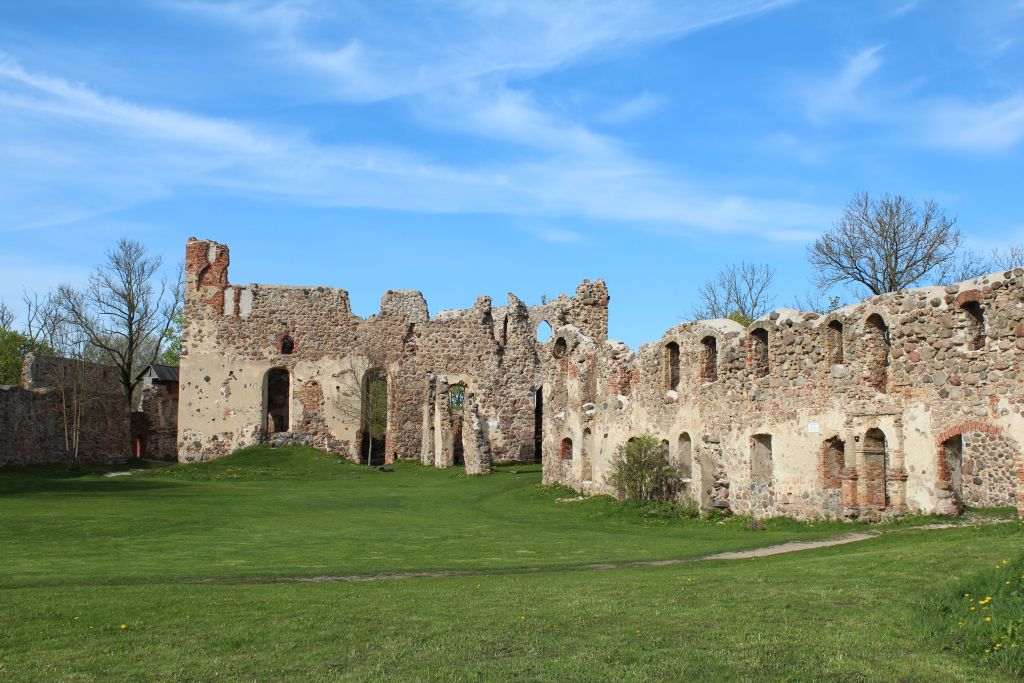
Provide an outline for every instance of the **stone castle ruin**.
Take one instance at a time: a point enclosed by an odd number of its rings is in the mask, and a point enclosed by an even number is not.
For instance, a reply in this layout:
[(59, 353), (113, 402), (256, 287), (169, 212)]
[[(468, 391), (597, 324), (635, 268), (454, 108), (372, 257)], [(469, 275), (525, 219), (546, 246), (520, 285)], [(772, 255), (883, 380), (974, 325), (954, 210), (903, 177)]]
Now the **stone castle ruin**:
[[(998, 273), (955, 285), (909, 290), (875, 297), (825, 315), (780, 308), (746, 328), (730, 320), (697, 321), (674, 326), (660, 340), (634, 350), (608, 338), (608, 291), (603, 281), (582, 281), (573, 296), (562, 295), (540, 306), (528, 306), (512, 294), (501, 308), (483, 296), (469, 309), (430, 314), (421, 292), (386, 291), (378, 314), (366, 319), (353, 315), (347, 292), (333, 288), (228, 283), (229, 251), (225, 245), (192, 238), (186, 246), (186, 299), (181, 362), (177, 444), (179, 461), (194, 461), (223, 455), (252, 444), (304, 443), (362, 462), (368, 451), (364, 388), (371, 377), (387, 381), (387, 430), (381, 444), (384, 462), (411, 458), (431, 467), (464, 465), (468, 474), (485, 474), (496, 461), (540, 461), (545, 482), (560, 482), (587, 493), (613, 493), (607, 479), (617, 446), (647, 431), (662, 438), (681, 479), (684, 495), (702, 507), (764, 517), (880, 519), (915, 511), (953, 514), (967, 506), (1024, 506), (1017, 493), (1024, 480), (1022, 399), (1024, 348), (1024, 269)], [(554, 332), (546, 342), (537, 341), (537, 328), (547, 323)]]

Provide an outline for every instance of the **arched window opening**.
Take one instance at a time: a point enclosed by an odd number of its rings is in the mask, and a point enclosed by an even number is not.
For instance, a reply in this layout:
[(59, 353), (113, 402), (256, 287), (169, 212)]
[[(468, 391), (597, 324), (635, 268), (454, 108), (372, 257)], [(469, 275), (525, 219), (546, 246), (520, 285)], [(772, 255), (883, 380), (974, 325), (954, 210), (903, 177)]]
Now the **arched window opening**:
[(828, 365), (840, 365), (844, 363), (843, 328), (843, 324), (837, 320), (833, 320), (826, 326), (826, 359)]
[(984, 312), (979, 302), (975, 301), (967, 301), (960, 306), (961, 310), (964, 311), (966, 319), (966, 343), (965, 345), (968, 350), (984, 350), (986, 338), (984, 319)]
[(565, 357), (567, 352), (567, 340), (563, 337), (558, 337), (553, 345), (552, 354), (555, 359), (561, 359)]
[(290, 375), (287, 369), (280, 368), (274, 368), (268, 371), (266, 379), (266, 389), (265, 432), (270, 433), (280, 433), (289, 431)]
[(679, 344), (673, 341), (668, 343), (665, 348), (666, 362), (666, 385), (668, 390), (678, 390), (680, 382), (680, 349)]
[(281, 340), (280, 346), (280, 350), (281, 354), (289, 355), (293, 353), (294, 349), (294, 341), (291, 336), (285, 335)]
[(364, 376), (362, 394), (362, 412), (361, 459), (365, 464), (376, 465), (384, 464), (385, 460), (386, 436), (388, 424), (388, 379), (385, 371), (378, 369), (369, 369)]
[(560, 446), (560, 456), (562, 460), (573, 460), (573, 444), (571, 438), (566, 437), (562, 439)]
[(762, 483), (771, 479), (773, 470), (772, 436), (767, 434), (757, 434), (752, 437), (751, 447), (750, 474), (752, 481)]
[(708, 336), (701, 340), (702, 350), (701, 379), (706, 382), (716, 381), (718, 377), (717, 368), (717, 362), (718, 358), (717, 351), (717, 339), (712, 336)]
[(761, 327), (752, 331), (750, 337), (750, 365), (753, 377), (765, 377), (769, 372), (769, 332)]
[(864, 438), (863, 449), (863, 469), (859, 474), (861, 479), (864, 480), (865, 504), (881, 511), (889, 506), (889, 497), (887, 487), (887, 441), (884, 432), (877, 428), (868, 430)]
[(868, 383), (882, 393), (887, 390), (888, 370), (890, 360), (890, 343), (889, 330), (881, 316), (877, 314), (873, 314), (865, 321), (864, 334), (865, 362), (866, 366)]
[(581, 481), (591, 481), (593, 476), (592, 471), (592, 462), (594, 454), (594, 445), (593, 436), (589, 427), (583, 430), (581, 449), (581, 468), (580, 477)]
[(685, 432), (679, 435), (677, 443), (676, 466), (678, 474), (682, 478), (692, 478), (692, 441), (690, 435)]
[(944, 459), (949, 475), (950, 491), (959, 510), (963, 510), (963, 437), (961, 433), (946, 440), (942, 445)]
[(542, 320), (538, 325), (536, 331), (536, 339), (538, 343), (546, 343), (551, 337), (553, 333), (551, 326), (546, 320)]
[(822, 466), (821, 470), (823, 483), (823, 487), (827, 489), (841, 489), (841, 472), (845, 465), (845, 444), (843, 440), (837, 437), (833, 437), (825, 441), (822, 453)]

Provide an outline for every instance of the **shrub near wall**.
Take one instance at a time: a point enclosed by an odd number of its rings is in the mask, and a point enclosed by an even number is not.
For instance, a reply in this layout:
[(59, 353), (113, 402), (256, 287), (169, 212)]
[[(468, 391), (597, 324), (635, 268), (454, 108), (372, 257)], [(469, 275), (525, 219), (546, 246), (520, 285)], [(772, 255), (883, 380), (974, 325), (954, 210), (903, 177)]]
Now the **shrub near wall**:
[(673, 497), (676, 470), (669, 464), (667, 448), (658, 438), (650, 434), (631, 439), (617, 448), (615, 459), (609, 481), (616, 489), (620, 499), (646, 501), (667, 501)]

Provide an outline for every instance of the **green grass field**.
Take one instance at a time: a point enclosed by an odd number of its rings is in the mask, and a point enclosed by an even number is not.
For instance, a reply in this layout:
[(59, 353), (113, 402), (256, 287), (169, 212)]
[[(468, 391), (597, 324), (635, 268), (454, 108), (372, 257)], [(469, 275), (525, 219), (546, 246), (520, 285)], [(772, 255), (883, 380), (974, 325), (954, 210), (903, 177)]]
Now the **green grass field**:
[[(555, 503), (567, 490), (541, 487), (536, 466), (507, 467), (486, 478), (401, 464), (392, 472), (369, 471), (308, 449), (251, 449), (211, 463), (146, 470), (126, 477), (104, 478), (101, 470), (70, 472), (62, 467), (0, 470), (0, 679), (7, 680), (741, 680), (1018, 680), (1024, 669), (1016, 645), (1024, 623), (1024, 534), (1018, 521), (930, 531), (895, 524), (868, 541), (763, 558), (727, 561), (698, 561), (659, 566), (622, 566), (631, 562), (697, 558), (710, 553), (834, 536), (866, 526), (770, 520), (763, 531), (747, 529), (745, 520), (696, 520), (598, 498), (579, 503)], [(326, 577), (370, 577), (406, 572), (437, 572), (455, 575), (372, 580), (322, 580)]]

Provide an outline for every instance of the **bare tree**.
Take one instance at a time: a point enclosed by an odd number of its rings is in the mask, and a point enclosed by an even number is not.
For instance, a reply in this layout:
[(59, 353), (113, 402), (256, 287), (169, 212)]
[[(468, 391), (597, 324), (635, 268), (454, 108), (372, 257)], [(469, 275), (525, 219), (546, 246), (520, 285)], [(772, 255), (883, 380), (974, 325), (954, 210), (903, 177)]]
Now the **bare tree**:
[(794, 300), (792, 307), (798, 310), (823, 314), (830, 313), (846, 305), (846, 303), (840, 295), (830, 295), (820, 291), (809, 291), (802, 295), (797, 295)]
[(993, 270), (1007, 271), (1012, 269), (1024, 267), (1024, 243), (1011, 243), (1002, 248), (994, 248), (991, 252), (990, 262)]
[(989, 273), (999, 267), (993, 265), (993, 261), (982, 254), (970, 249), (964, 249), (957, 256), (940, 269), (936, 284), (951, 284), (974, 279)]
[(65, 284), (60, 286), (57, 294), (62, 312), (69, 322), (80, 330), (88, 346), (99, 350), (107, 363), (115, 367), (127, 402), (130, 407), (140, 371), (154, 362), (181, 306), (182, 292), (180, 272), (176, 283), (157, 278), (163, 259), (148, 253), (140, 243), (123, 238), (106, 255), (106, 261), (90, 275), (87, 286), (80, 290)]
[(14, 314), (4, 301), (0, 301), (0, 330), (7, 331), (11, 329), (15, 318)]
[(699, 303), (694, 309), (693, 314), (694, 319), (730, 318), (746, 325), (769, 311), (774, 303), (774, 295), (770, 292), (774, 281), (775, 269), (765, 264), (733, 264), (718, 272), (714, 278), (705, 282), (698, 291)]
[(872, 200), (865, 191), (855, 194), (834, 226), (808, 247), (809, 261), (818, 270), (818, 284), (824, 291), (836, 285), (863, 286), (873, 294), (896, 291), (918, 284), (930, 276), (942, 275), (955, 260), (964, 239), (956, 227), (956, 218), (948, 218), (934, 201), (927, 200), (918, 208), (904, 196), (884, 194), (879, 200)]
[(41, 297), (38, 293), (25, 291), (24, 296), (26, 315), (26, 336), (30, 338), (37, 353), (50, 360), (42, 365), (42, 380), (54, 390), (59, 398), (63, 431), (65, 453), (73, 465), (78, 464), (83, 427), (88, 410), (97, 400), (98, 378), (97, 369), (88, 360), (88, 341), (82, 329), (73, 323), (63, 312), (61, 302), (52, 290)]

